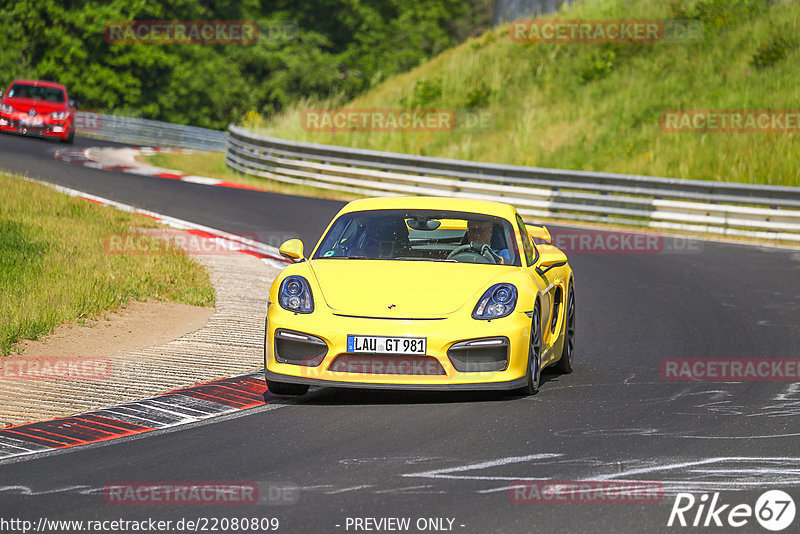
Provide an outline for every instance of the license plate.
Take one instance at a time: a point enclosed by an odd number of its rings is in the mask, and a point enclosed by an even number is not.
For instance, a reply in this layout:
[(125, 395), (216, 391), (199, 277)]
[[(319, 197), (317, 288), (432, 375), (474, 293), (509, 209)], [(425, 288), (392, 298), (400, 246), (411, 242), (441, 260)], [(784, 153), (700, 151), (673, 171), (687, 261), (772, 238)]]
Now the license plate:
[(40, 127), (44, 126), (42, 121), (32, 120), (23, 119), (20, 121), (22, 125), (27, 126)]
[(398, 354), (426, 354), (426, 338), (406, 337), (358, 336), (360, 335), (348, 335), (347, 340), (347, 353), (375, 353)]

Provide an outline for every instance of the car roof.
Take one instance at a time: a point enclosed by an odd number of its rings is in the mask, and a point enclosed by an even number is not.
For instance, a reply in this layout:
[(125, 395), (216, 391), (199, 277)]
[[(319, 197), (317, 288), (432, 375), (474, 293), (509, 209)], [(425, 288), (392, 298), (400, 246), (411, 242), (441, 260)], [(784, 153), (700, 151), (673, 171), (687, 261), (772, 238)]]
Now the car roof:
[(66, 88), (64, 85), (54, 82), (43, 80), (15, 79), (11, 85), (18, 84), (18, 83), (22, 84), (54, 88), (61, 89), (66, 92)]
[(516, 210), (511, 204), (482, 200), (436, 197), (412, 196), (414, 197), (384, 197), (360, 199), (350, 202), (340, 211), (339, 215), (351, 212), (374, 210), (405, 209), (425, 209), (476, 213), (501, 217), (514, 222)]

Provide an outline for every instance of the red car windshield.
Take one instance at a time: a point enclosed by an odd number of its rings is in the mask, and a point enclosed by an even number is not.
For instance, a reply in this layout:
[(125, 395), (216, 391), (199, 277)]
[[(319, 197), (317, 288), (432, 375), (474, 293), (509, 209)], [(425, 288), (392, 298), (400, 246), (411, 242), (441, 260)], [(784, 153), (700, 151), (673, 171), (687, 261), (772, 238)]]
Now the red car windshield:
[(8, 98), (23, 98), (47, 101), (57, 103), (61, 103), (65, 102), (65, 96), (63, 91), (57, 88), (23, 84), (14, 84), (7, 94)]

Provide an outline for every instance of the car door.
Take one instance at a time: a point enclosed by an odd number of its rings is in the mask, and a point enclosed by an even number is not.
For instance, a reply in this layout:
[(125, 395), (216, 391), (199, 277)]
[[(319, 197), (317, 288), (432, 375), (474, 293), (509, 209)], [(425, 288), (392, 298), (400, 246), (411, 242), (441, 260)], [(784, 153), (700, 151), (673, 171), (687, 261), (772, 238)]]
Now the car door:
[(523, 254), (522, 263), (526, 266), (528, 275), (530, 277), (532, 286), (539, 295), (542, 330), (542, 349), (544, 350), (551, 342), (549, 334), (549, 320), (551, 313), (553, 302), (553, 287), (550, 287), (550, 283), (536, 271), (540, 254), (535, 244), (527, 231), (526, 226), (519, 214), (516, 214), (516, 221), (522, 240)]

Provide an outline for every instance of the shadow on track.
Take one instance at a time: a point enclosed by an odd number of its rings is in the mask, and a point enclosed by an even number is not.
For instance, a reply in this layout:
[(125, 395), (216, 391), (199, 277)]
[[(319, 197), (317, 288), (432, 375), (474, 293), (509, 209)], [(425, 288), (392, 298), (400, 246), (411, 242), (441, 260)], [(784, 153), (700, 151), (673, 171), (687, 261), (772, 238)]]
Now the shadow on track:
[(7, 132), (3, 131), (5, 132), (0, 132), (0, 135), (19, 138), (23, 139), (27, 139), (36, 140), (40, 142), (50, 143), (51, 145), (68, 147), (73, 146), (68, 144), (60, 142), (60, 140), (56, 138), (48, 137), (44, 136), (30, 135), (19, 134), (14, 132)]
[[(356, 388), (321, 387), (299, 397), (283, 397), (287, 401), (294, 405), (340, 406), (365, 405), (407, 405), (430, 404), (446, 404), (488, 402), (503, 402), (523, 400), (529, 397), (517, 395), (503, 391), (432, 391), (410, 390), (395, 390)], [(542, 372), (540, 383), (540, 389), (551, 381), (558, 381), (559, 375)], [(264, 397), (274, 401), (275, 397), (267, 391)]]

